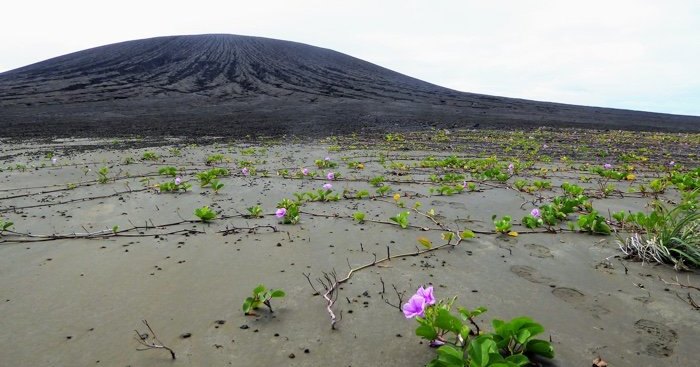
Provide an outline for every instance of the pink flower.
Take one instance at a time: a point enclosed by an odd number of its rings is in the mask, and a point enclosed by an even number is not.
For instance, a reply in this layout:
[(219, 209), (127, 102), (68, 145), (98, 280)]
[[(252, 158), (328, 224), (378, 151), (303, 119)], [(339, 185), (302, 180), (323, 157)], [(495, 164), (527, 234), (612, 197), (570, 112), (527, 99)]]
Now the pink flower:
[(329, 158), (328, 156), (323, 159), (326, 161), (330, 161), (330, 156)]
[(425, 299), (421, 296), (416, 294), (411, 297), (407, 303), (403, 305), (402, 310), (406, 318), (412, 318), (417, 316), (424, 317), (424, 315), (426, 304)]
[(465, 180), (463, 183), (462, 187), (466, 189), (468, 186), (468, 182)]
[(54, 156), (51, 160), (52, 164), (56, 164), (57, 162), (57, 158), (55, 157)]
[(335, 173), (333, 172), (328, 172), (326, 178), (327, 176), (327, 179), (332, 181), (333, 180), (335, 179)]
[(511, 175), (514, 171), (514, 164), (510, 163), (508, 166), (508, 171)]
[(332, 185), (331, 183), (327, 183), (323, 185), (323, 187), (325, 190), (329, 190), (332, 189)]
[(603, 166), (604, 168), (609, 170), (610, 169), (613, 167), (610, 163), (605, 163)]
[(541, 214), (539, 209), (537, 208), (533, 208), (530, 214), (534, 217), (536, 218), (540, 218)]
[(176, 185), (180, 185), (182, 183), (182, 179), (180, 177), (176, 177), (174, 182), (175, 182)]
[(669, 166), (673, 167), (674, 165), (675, 167), (675, 161), (671, 161), (670, 163), (669, 161)]
[(302, 170), (302, 174), (305, 176), (306, 176), (310, 173), (309, 172), (308, 168), (303, 168)]
[(248, 176), (249, 174), (249, 169), (246, 167), (245, 167), (241, 169), (241, 173), (245, 176)]
[(542, 147), (543, 149), (547, 149), (548, 147), (547, 143), (546, 145), (545, 143)]
[(287, 211), (286, 208), (279, 208), (275, 213), (276, 217), (281, 219), (285, 217)]
[(431, 286), (427, 288), (425, 288), (422, 286), (417, 290), (416, 295), (423, 297), (424, 300), (427, 305), (432, 305), (436, 303), (436, 301), (433, 294), (433, 287)]

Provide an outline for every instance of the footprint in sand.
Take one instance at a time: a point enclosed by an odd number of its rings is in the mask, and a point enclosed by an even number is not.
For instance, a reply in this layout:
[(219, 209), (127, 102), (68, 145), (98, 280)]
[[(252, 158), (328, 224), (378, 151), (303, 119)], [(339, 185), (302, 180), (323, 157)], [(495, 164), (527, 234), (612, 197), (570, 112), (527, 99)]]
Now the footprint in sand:
[(447, 202), (438, 200), (434, 200), (431, 202), (431, 206), (440, 207), (441, 207), (448, 203)]
[(557, 287), (552, 290), (552, 294), (568, 303), (576, 304), (585, 301), (585, 295), (581, 292), (576, 289), (572, 288), (562, 287)]
[(676, 331), (662, 324), (655, 321), (644, 319), (639, 319), (634, 326), (640, 336), (639, 342), (645, 347), (643, 352), (651, 356), (662, 358), (671, 356), (677, 343), (678, 339)]
[(466, 209), (466, 205), (464, 203), (458, 202), (449, 202), (449, 207), (453, 209)]
[(552, 290), (552, 294), (556, 297), (572, 305), (577, 309), (584, 310), (589, 312), (598, 319), (600, 315), (610, 314), (610, 310), (602, 306), (590, 301), (586, 298), (585, 294), (578, 290), (573, 288), (563, 287), (557, 287)]
[(553, 256), (549, 248), (546, 247), (541, 245), (535, 244), (525, 244), (524, 247), (530, 251), (529, 255), (534, 257), (541, 258), (552, 258)]
[(550, 283), (555, 281), (551, 278), (539, 275), (537, 270), (532, 267), (524, 265), (513, 265), (510, 269), (513, 273), (520, 277), (533, 283), (539, 283), (537, 284), (546, 283)]

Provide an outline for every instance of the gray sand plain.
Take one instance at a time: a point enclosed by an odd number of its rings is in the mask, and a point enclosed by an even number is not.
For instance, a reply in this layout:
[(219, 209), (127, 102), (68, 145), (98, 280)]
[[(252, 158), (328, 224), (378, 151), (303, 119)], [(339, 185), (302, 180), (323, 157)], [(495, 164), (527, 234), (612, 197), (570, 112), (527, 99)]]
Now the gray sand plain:
[[(110, 237), (54, 240), (5, 233), (0, 240), (0, 366), (175, 366), (179, 365), (294, 366), (423, 366), (435, 353), (413, 333), (417, 324), (384, 301), (399, 302), (391, 285), (410, 296), (419, 285), (433, 284), (437, 298), (458, 296), (457, 305), (489, 308), (479, 324), (489, 329), (488, 319), (528, 315), (543, 324), (556, 350), (555, 366), (589, 365), (599, 355), (613, 366), (696, 365), (700, 315), (683, 298), (688, 290), (662, 283), (678, 276), (683, 283), (700, 284), (697, 273), (678, 273), (671, 268), (621, 260), (614, 236), (596, 236), (572, 232), (527, 234), (523, 226), (518, 237), (482, 233), (457, 245), (422, 255), (399, 258), (357, 272), (341, 288), (334, 310), (343, 317), (333, 331), (322, 299), (315, 295), (302, 273), (310, 273), (312, 280), (333, 269), (343, 278), (349, 269), (386, 256), (387, 246), (393, 254), (415, 251), (419, 235), (441, 244), (440, 232), (429, 219), (412, 213), (411, 224), (428, 230), (371, 222), (359, 224), (350, 217), (357, 210), (380, 222), (401, 211), (390, 195), (397, 192), (409, 208), (418, 200), (424, 210), (435, 209), (438, 220), (452, 228), (492, 231), (491, 214), (511, 215), (516, 222), (530, 211), (533, 196), (512, 189), (512, 179), (506, 184), (490, 182), (477, 183), (478, 190), (450, 196), (429, 195), (429, 170), (415, 169), (401, 175), (381, 165), (380, 153), (390, 162), (416, 163), (420, 157), (448, 155), (439, 151), (390, 151), (377, 148), (333, 149), (328, 142), (186, 145), (175, 140), (169, 145), (148, 148), (114, 149), (109, 141), (69, 140), (28, 144), (3, 143), (0, 164), (0, 216), (15, 223), (12, 231), (33, 235), (72, 234), (138, 226), (151, 227)], [(283, 226), (273, 214), (278, 201), (299, 192), (315, 190), (327, 182), (313, 161), (328, 156), (337, 163), (341, 178), (332, 182), (335, 190), (376, 190), (366, 180), (382, 173), (393, 190), (385, 198), (304, 203), (300, 224)], [(287, 297), (273, 300), (274, 314), (260, 308), (256, 316), (244, 316), (240, 305), (258, 283), (286, 290)], [(230, 169), (232, 175), (220, 179), (226, 186), (217, 194), (200, 187), (193, 174), (206, 169), (205, 157), (219, 152), (232, 161), (214, 165)], [(161, 193), (143, 186), (170, 180), (156, 173), (165, 165), (178, 167), (193, 186), (187, 193)], [(162, 341), (178, 354), (174, 362), (164, 350), (137, 351), (134, 329), (146, 331), (140, 320), (147, 319)], [(644, 210), (649, 198), (631, 195), (592, 200), (601, 213), (618, 210)], [(206, 204), (227, 217), (207, 224), (188, 222), (166, 228), (160, 225), (194, 219), (193, 210)], [(549, 175), (555, 190), (562, 181), (574, 181), (583, 174), (562, 169)], [(280, 178), (279, 169), (295, 173), (305, 167), (322, 175), (315, 179)], [(256, 176), (242, 176), (238, 161), (253, 161), (258, 172)], [(245, 218), (246, 208), (258, 204), (266, 215), (260, 219)], [(95, 171), (109, 166), (109, 182), (98, 185)], [(147, 149), (160, 157), (156, 162), (139, 159)], [(349, 169), (343, 158), (364, 163), (364, 169)], [(243, 229), (224, 235), (222, 229), (262, 226), (253, 232)], [(533, 169), (561, 167), (559, 163), (537, 163)], [(44, 155), (55, 151), (55, 165)], [(632, 183), (620, 182), (619, 189), (625, 191)], [(18, 163), (28, 166), (26, 170), (12, 169)], [(256, 152), (242, 155), (250, 146)], [(678, 199), (671, 190), (667, 199)], [(593, 190), (594, 183), (580, 183)]]

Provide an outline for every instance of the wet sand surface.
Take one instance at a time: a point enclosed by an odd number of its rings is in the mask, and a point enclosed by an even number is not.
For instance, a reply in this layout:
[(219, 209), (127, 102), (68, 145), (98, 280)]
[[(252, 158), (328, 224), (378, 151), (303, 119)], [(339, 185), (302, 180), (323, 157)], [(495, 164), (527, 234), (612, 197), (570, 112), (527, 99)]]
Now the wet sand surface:
[[(683, 283), (700, 284), (697, 273), (678, 273), (668, 266), (657, 266), (620, 259), (615, 236), (597, 236), (570, 232), (529, 234), (527, 229), (518, 225), (519, 237), (482, 233), (457, 245), (418, 256), (398, 258), (357, 272), (341, 287), (335, 310), (343, 318), (332, 331), (324, 301), (314, 294), (303, 273), (313, 280), (334, 269), (341, 278), (351, 269), (383, 257), (417, 250), (417, 238), (423, 235), (439, 245), (441, 232), (430, 219), (411, 213), (410, 223), (420, 228), (403, 229), (386, 221), (401, 210), (390, 196), (398, 192), (408, 208), (421, 201), (421, 210), (435, 209), (437, 220), (451, 228), (493, 232), (492, 214), (513, 216), (515, 223), (532, 209), (533, 195), (513, 190), (511, 182), (477, 181), (477, 191), (447, 196), (429, 194), (431, 170), (412, 166), (428, 155), (448, 156), (447, 150), (391, 149), (383, 142), (350, 145), (323, 140), (302, 143), (268, 142), (226, 142), (195, 146), (177, 142), (149, 148), (112, 148), (109, 141), (66, 141), (38, 144), (2, 144), (0, 217), (15, 222), (11, 229), (23, 236), (5, 232), (0, 239), (0, 366), (171, 366), (175, 365), (316, 366), (423, 366), (435, 353), (413, 333), (417, 324), (387, 303), (399, 303), (392, 286), (410, 296), (419, 285), (433, 284), (437, 298), (458, 297), (457, 304), (470, 308), (484, 306), (490, 309), (480, 323), (488, 329), (487, 320), (527, 315), (542, 323), (546, 330), (543, 339), (553, 340), (556, 366), (588, 365), (598, 355), (614, 366), (695, 365), (700, 334), (700, 314), (684, 299), (689, 290), (664, 284), (677, 276)], [(325, 183), (328, 170), (342, 173), (332, 184), (335, 191), (376, 190), (367, 180), (383, 174), (392, 189), (386, 197), (303, 203), (300, 224), (283, 226), (274, 215), (277, 202), (298, 192), (315, 191)], [(542, 193), (553, 197), (563, 181), (576, 182), (593, 191), (596, 183), (577, 180), (588, 173), (574, 171), (556, 163), (538, 162), (521, 176), (530, 179), (544, 166), (554, 189)], [(273, 300), (274, 313), (261, 308), (254, 317), (243, 315), (242, 302), (259, 283), (286, 290), (287, 297)], [(206, 157), (219, 153), (231, 161), (213, 164), (229, 169), (232, 175), (220, 178), (224, 186), (218, 194), (199, 186), (194, 173), (207, 169)], [(591, 200), (600, 213), (619, 210), (645, 210), (650, 198), (627, 194)], [(175, 362), (162, 350), (137, 351), (134, 329), (144, 332), (141, 320), (147, 319), (162, 341), (178, 353)], [(185, 193), (159, 193), (149, 186), (173, 179), (158, 175), (159, 167), (175, 166), (194, 187)], [(123, 230), (140, 225), (141, 229), (103, 238), (53, 239), (27, 236), (109, 231), (116, 225)], [(194, 223), (193, 210), (206, 204), (220, 214), (212, 223)], [(305, 167), (321, 175), (314, 179), (279, 176), (278, 171), (286, 169), (293, 175)], [(339, 167), (319, 170), (313, 162), (329, 156)], [(264, 218), (242, 217), (253, 204), (263, 207)], [(244, 177), (239, 167), (248, 160), (258, 172)], [(97, 170), (108, 166), (108, 183), (96, 183)], [(361, 225), (350, 217), (356, 211), (365, 211), (368, 221)], [(158, 154), (158, 161), (140, 160), (146, 150)], [(364, 169), (348, 168), (347, 161), (363, 162)], [(662, 197), (677, 201), (678, 193), (671, 189)], [(623, 193), (632, 183), (614, 182)], [(640, 170), (637, 183), (653, 176)], [(682, 156), (692, 168), (698, 157)], [(413, 167), (402, 172), (392, 162)], [(44, 155), (54, 151), (55, 165)], [(167, 227), (161, 225), (193, 220)]]

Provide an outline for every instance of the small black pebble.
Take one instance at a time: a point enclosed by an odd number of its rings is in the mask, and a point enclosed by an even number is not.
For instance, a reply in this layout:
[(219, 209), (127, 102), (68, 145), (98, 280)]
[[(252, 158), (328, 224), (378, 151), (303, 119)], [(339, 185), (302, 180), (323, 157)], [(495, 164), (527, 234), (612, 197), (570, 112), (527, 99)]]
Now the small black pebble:
[(70, 340), (71, 338), (72, 340), (72, 336), (66, 336), (66, 339)]
[(290, 353), (288, 357), (291, 359), (294, 359), (295, 357), (294, 353)]
[(184, 333), (180, 335), (180, 338), (184, 339), (189, 338), (193, 335), (190, 333)]
[(279, 333), (275, 333), (274, 335), (275, 337), (279, 337)]
[(249, 326), (246, 324), (243, 325), (242, 326), (241, 324), (240, 329), (244, 329), (243, 330), (249, 329)]
[(396, 334), (396, 337), (400, 337), (399, 338), (403, 336), (400, 334)]
[(308, 354), (309, 352), (310, 354), (310, 350), (308, 348), (304, 350), (304, 353)]

